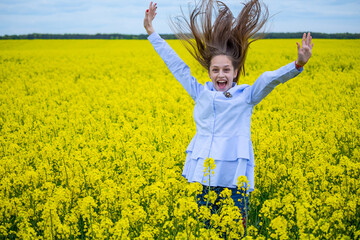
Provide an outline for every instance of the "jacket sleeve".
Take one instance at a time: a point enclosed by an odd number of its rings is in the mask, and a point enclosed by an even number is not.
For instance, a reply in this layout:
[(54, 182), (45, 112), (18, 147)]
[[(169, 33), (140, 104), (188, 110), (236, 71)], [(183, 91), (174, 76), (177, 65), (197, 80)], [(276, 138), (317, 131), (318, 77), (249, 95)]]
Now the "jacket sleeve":
[(158, 53), (165, 63), (170, 71), (194, 100), (195, 101), (197, 97), (203, 89), (204, 87), (202, 84), (198, 83), (196, 79), (191, 75), (190, 69), (169, 45), (166, 41), (159, 36), (155, 31), (147, 38), (153, 46), (156, 52)]
[(295, 62), (292, 62), (274, 71), (269, 71), (265, 72), (255, 81), (253, 85), (245, 89), (244, 92), (246, 95), (247, 102), (250, 104), (255, 105), (257, 104), (269, 94), (275, 87), (281, 83), (284, 83), (290, 79), (295, 77), (303, 71), (302, 67), (298, 70), (295, 65)]

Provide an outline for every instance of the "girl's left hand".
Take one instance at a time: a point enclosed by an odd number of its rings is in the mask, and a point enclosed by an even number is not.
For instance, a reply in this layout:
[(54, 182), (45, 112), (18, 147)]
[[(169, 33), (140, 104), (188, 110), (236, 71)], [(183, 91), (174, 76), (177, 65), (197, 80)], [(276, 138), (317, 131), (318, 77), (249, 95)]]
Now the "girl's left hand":
[(302, 43), (302, 49), (299, 43), (297, 42), (298, 53), (298, 57), (296, 61), (296, 64), (299, 66), (303, 66), (307, 63), (311, 56), (311, 51), (313, 47), (313, 43), (311, 43), (312, 38), (309, 31), (306, 37), (306, 33), (303, 34)]

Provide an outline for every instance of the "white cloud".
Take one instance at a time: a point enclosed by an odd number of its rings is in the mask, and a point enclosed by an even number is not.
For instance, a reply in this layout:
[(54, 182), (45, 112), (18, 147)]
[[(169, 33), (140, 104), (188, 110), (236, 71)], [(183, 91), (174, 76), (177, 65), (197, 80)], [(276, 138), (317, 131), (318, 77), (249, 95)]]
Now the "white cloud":
[[(115, 32), (135, 34), (144, 33), (143, 24), (144, 13), (151, 0), (0, 0), (0, 35), (9, 34), (23, 34), (36, 32), (45, 33), (111, 33)], [(286, 0), (263, 0), (269, 7), (270, 15), (275, 15), (269, 20), (270, 31), (281, 32), (285, 31), (294, 32), (308, 30), (320, 32), (360, 32), (360, 2), (356, 0), (347, 0), (343, 1), (337, 0)], [(154, 22), (155, 29), (161, 33), (171, 33), (168, 22), (168, 18), (180, 14), (180, 6), (186, 13), (188, 4), (194, 1), (172, 0), (158, 0), (158, 14)], [(238, 14), (243, 6), (240, 0), (224, 0), (232, 10), (234, 14)]]

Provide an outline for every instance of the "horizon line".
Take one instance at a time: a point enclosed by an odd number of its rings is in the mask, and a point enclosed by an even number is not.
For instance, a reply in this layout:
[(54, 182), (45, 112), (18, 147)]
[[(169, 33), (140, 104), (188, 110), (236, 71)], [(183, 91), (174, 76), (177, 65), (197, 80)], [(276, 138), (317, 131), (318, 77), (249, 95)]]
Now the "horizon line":
[[(114, 32), (110, 33), (100, 33), (102, 32), (94, 33), (79, 33), (81, 32), (75, 33), (57, 33), (33, 32), (31, 33), (9, 34), (4, 34), (0, 35), (0, 37), (6, 36), (23, 35), (39, 34), (58, 35), (73, 35), (77, 34), (86, 35), (109, 35), (113, 34), (126, 35), (149, 35), (146, 33), (118, 33)], [(256, 33), (259, 34), (280, 33), (284, 34), (285, 33), (291, 34), (302, 33), (306, 33), (311, 32), (309, 33), (324, 34), (360, 34), (360, 32), (338, 32), (334, 33), (322, 32), (302, 31), (295, 31), (293, 32), (285, 31), (283, 32), (274, 32)], [(174, 33), (157, 33), (160, 35), (177, 35)]]

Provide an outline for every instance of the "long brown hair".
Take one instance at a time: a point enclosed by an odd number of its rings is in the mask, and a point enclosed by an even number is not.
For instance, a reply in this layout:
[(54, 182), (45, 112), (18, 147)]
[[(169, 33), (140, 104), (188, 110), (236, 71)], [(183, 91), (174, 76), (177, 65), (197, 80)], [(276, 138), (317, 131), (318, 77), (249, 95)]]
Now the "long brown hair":
[[(211, 60), (214, 56), (223, 55), (229, 56), (233, 64), (234, 69), (237, 69), (237, 75), (233, 82), (237, 82), (240, 74), (246, 75), (244, 66), (248, 48), (251, 43), (260, 37), (254, 38), (254, 35), (263, 27), (267, 20), (269, 15), (267, 7), (265, 5), (262, 12), (261, 5), (258, 0), (251, 0), (245, 3), (243, 8), (236, 19), (227, 5), (221, 1), (207, 0), (201, 0), (190, 13), (189, 20), (182, 11), (182, 15), (171, 21), (171, 26), (176, 35), (184, 44), (187, 49), (198, 62), (209, 71)], [(216, 19), (213, 21), (213, 16)]]

